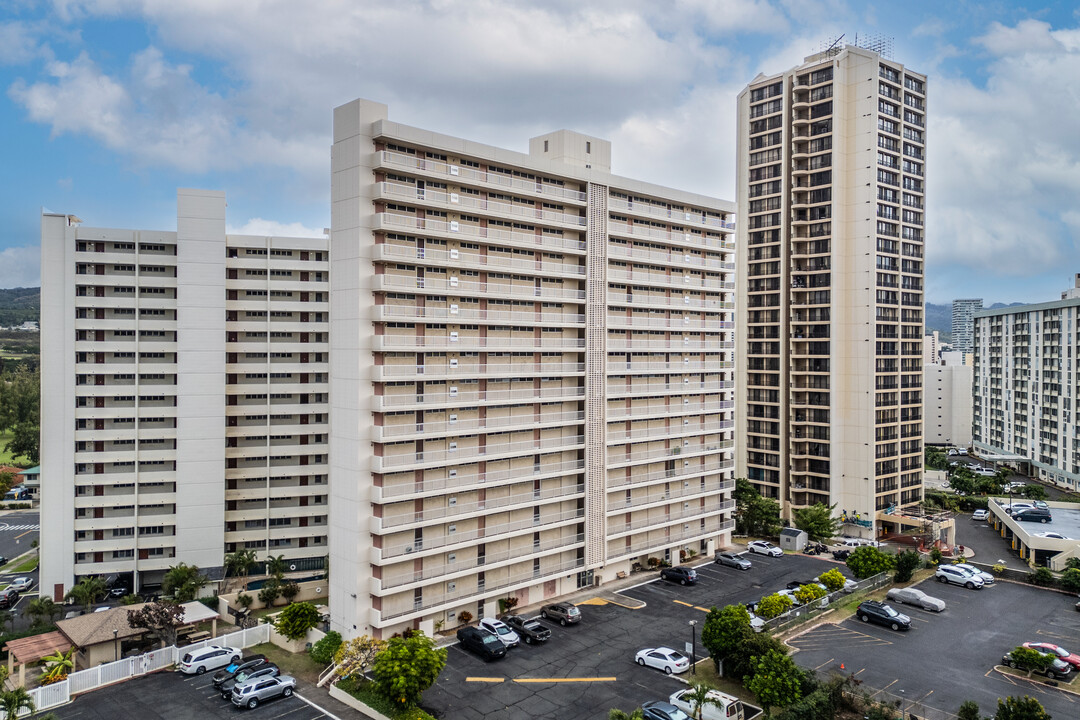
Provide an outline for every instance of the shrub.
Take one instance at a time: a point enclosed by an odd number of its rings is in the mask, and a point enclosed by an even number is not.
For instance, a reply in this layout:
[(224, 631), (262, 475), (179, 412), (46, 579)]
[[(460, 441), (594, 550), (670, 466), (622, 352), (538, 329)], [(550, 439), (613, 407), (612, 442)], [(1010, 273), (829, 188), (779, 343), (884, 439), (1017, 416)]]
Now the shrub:
[(199, 602), (203, 604), (210, 609), (216, 611), (218, 610), (218, 595), (212, 595), (210, 596), (205, 596), (198, 599)]
[(1080, 569), (1080, 557), (1071, 557), (1066, 560), (1066, 568), (1073, 569)]
[(991, 567), (993, 573), (997, 575), (1001, 575), (1005, 570), (1006, 566), (1002, 564), (996, 564)]
[(310, 656), (314, 661), (327, 666), (333, 659), (343, 642), (342, 636), (336, 631), (330, 631), (320, 640), (313, 645), (310, 652)]
[(1080, 591), (1080, 569), (1070, 568), (1065, 571), (1061, 578), (1060, 583), (1062, 588), (1071, 592), (1075, 592)]
[(254, 598), (250, 595), (245, 593), (240, 593), (236, 599), (236, 604), (246, 612), (254, 602)]
[(930, 552), (930, 556), (931, 562), (935, 565), (940, 564), (943, 556), (941, 550), (937, 547), (933, 547)]
[(790, 610), (793, 605), (793, 602), (790, 597), (774, 593), (763, 598), (759, 602), (757, 606), (757, 614), (765, 620), (771, 619), (779, 616)]
[(473, 616), (471, 612), (467, 611), (463, 611), (459, 614), (459, 618), (463, 625), (468, 625), (473, 620)]
[(377, 692), (400, 711), (416, 706), (427, 688), (434, 684), (446, 663), (448, 653), (447, 649), (437, 649), (433, 640), (417, 630), (409, 638), (390, 638), (386, 648), (376, 656), (372, 667), (373, 681)]
[(895, 563), (896, 572), (894, 578), (895, 582), (902, 583), (910, 581), (915, 571), (921, 564), (921, 557), (918, 552), (911, 550), (907, 550), (897, 553)]
[(1055, 583), (1055, 578), (1052, 572), (1047, 567), (1037, 567), (1032, 573), (1028, 575), (1029, 582), (1038, 586), (1051, 586)]
[(306, 636), (307, 631), (317, 626), (321, 620), (321, 613), (313, 604), (305, 602), (289, 604), (277, 617), (274, 622), (274, 629), (289, 640), (297, 640)]
[(884, 552), (873, 546), (865, 545), (855, 549), (847, 559), (847, 564), (857, 579), (865, 579), (891, 569), (893, 565), (894, 556)]
[(272, 606), (277, 598), (280, 596), (281, 588), (280, 582), (275, 579), (269, 579), (258, 594), (258, 599), (268, 607)]
[(794, 593), (797, 600), (804, 605), (808, 604), (825, 596), (827, 591), (815, 583), (800, 586)]
[(818, 579), (830, 592), (834, 592), (843, 588), (846, 583), (846, 579), (840, 571), (834, 568), (820, 575)]

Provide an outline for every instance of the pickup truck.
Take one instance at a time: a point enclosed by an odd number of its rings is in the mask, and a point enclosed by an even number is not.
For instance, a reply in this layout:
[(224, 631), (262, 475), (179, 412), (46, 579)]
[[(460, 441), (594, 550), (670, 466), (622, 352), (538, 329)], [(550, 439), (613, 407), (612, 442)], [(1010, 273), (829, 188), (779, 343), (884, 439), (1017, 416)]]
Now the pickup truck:
[(523, 616), (515, 615), (506, 615), (501, 618), (502, 622), (506, 624), (519, 635), (519, 637), (523, 638), (526, 644), (543, 643), (547, 641), (551, 635), (551, 631), (542, 625), (537, 618), (527, 618)]

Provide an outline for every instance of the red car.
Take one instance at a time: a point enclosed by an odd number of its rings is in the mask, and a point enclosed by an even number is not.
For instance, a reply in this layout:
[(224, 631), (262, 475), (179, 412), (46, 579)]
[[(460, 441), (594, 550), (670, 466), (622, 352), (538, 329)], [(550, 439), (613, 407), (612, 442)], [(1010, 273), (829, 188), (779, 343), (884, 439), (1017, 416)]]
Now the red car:
[(1025, 642), (1022, 647), (1033, 649), (1050, 654), (1069, 664), (1074, 668), (1080, 668), (1080, 655), (1075, 654), (1057, 645), (1049, 643), (1033, 642)]

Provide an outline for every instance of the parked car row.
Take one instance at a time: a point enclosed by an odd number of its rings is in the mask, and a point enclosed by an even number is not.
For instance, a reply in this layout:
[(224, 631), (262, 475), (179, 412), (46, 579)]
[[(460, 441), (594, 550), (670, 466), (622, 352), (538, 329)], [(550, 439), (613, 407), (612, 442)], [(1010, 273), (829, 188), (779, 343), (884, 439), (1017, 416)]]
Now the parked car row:
[(1030, 649), (1052, 658), (1051, 663), (1043, 669), (1023, 667), (1013, 656), (1011, 651), (1004, 655), (1001, 662), (1011, 668), (1031, 669), (1036, 672), (1040, 672), (1050, 679), (1063, 679), (1069, 676), (1075, 669), (1080, 668), (1080, 656), (1070, 652), (1060, 646), (1050, 643), (1029, 641), (1022, 644), (1022, 647)]
[(213, 677), (212, 686), (221, 693), (222, 698), (230, 701), (238, 707), (253, 709), (261, 703), (274, 698), (292, 696), (297, 682), (290, 676), (281, 674), (279, 667), (262, 655), (242, 656), (241, 649), (210, 645), (185, 653), (178, 665), (178, 671), (184, 674), (202, 675), (208, 671), (220, 669)]
[(466, 626), (457, 631), (457, 638), (462, 648), (471, 652), (488, 661), (504, 657), (508, 649), (518, 646), (524, 640), (525, 644), (543, 644), (551, 637), (551, 631), (539, 621), (541, 617), (553, 622), (558, 621), (561, 625), (576, 624), (581, 620), (581, 612), (573, 603), (561, 602), (543, 606), (538, 617), (528, 617), (517, 615), (504, 615), (501, 619), (485, 618), (480, 620), (477, 627)]
[(703, 720), (745, 720), (745, 711), (742, 701), (735, 697), (715, 690), (708, 691), (707, 695), (708, 701), (700, 707), (699, 714), (695, 714), (695, 707), (690, 698), (691, 690), (685, 689), (673, 693), (667, 701), (652, 701), (642, 704), (642, 712), (645, 720), (689, 720), (693, 717), (699, 717)]

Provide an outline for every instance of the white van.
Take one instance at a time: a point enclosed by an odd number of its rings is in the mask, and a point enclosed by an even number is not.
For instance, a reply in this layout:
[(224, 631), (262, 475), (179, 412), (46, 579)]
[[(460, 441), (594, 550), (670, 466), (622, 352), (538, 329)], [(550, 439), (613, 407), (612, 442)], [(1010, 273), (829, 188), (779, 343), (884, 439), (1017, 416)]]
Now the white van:
[[(710, 703), (703, 705), (701, 709), (701, 720), (745, 720), (745, 711), (742, 701), (735, 697), (715, 690), (711, 690), (707, 693), (709, 698), (716, 701), (719, 705)], [(692, 712), (693, 708), (691, 704), (686, 698), (688, 694), (694, 692), (690, 689), (685, 689), (676, 692), (669, 697), (669, 703), (678, 708), (691, 717), (695, 717)]]
[(238, 663), (242, 654), (240, 649), (216, 646), (211, 645), (186, 653), (177, 667), (182, 673), (200, 675), (207, 671), (223, 667), (232, 663)]

